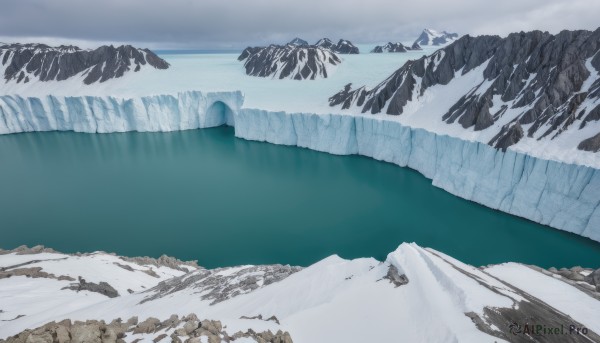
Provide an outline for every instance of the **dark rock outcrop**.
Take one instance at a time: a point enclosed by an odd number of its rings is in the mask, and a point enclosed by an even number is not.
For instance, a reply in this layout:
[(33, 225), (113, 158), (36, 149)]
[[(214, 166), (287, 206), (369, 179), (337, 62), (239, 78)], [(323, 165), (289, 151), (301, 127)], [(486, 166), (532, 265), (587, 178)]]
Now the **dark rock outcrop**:
[[(0, 268), (0, 279), (13, 277), (14, 276), (24, 276), (30, 278), (46, 278), (53, 279), (61, 281), (72, 281), (76, 280), (69, 276), (63, 275), (56, 276), (54, 274), (43, 271), (41, 267), (20, 268), (16, 268), (12, 267), (8, 267)], [(34, 263), (40, 261), (33, 261)]]
[(42, 44), (13, 44), (0, 46), (0, 62), (5, 67), (4, 76), (5, 82), (30, 82), (34, 80), (45, 81), (62, 81), (80, 74), (83, 78), (83, 83), (87, 85), (97, 82), (104, 82), (108, 80), (121, 77), (131, 71), (137, 72), (147, 65), (157, 69), (167, 69), (170, 65), (148, 49), (138, 49), (128, 45), (123, 45), (118, 47), (110, 46), (102, 46), (94, 50), (83, 50), (74, 46), (66, 46), (52, 47)]
[(250, 266), (239, 269), (232, 273), (223, 273), (229, 268), (210, 269), (201, 269), (184, 275), (179, 277), (175, 277), (161, 282), (153, 288), (147, 291), (148, 295), (141, 303), (150, 301), (164, 297), (183, 290), (193, 290), (201, 295), (202, 300), (210, 300), (212, 305), (230, 299), (239, 295), (251, 292), (259, 288), (282, 280), (294, 273), (302, 269), (299, 267), (294, 267), (287, 265), (264, 265), (262, 266)]
[(395, 52), (406, 52), (409, 50), (401, 43), (394, 43), (390, 42), (382, 46), (377, 46), (370, 52), (374, 53)]
[[(566, 130), (578, 129), (571, 124), (581, 121), (580, 127), (600, 119), (600, 109), (588, 107), (600, 98), (600, 80), (597, 76), (600, 69), (600, 29), (593, 31), (563, 31), (555, 35), (539, 31), (514, 33), (503, 39), (497, 36), (463, 37), (430, 55), (408, 62), (373, 89), (362, 87), (353, 90), (350, 84), (329, 99), (330, 106), (340, 106), (344, 109), (359, 107), (362, 112), (379, 113), (386, 107), (386, 114), (401, 115), (407, 103), (418, 99), (429, 87), (448, 85), (452, 80), (470, 73), (480, 73), (481, 82), (475, 85), (444, 113), (440, 113), (442, 120), (450, 124), (456, 122), (466, 129), (483, 130), (494, 125), (508, 110), (517, 112), (514, 119), (519, 125), (514, 124), (501, 128), (490, 144), (502, 149), (516, 143), (525, 135), (537, 139), (548, 138), (553, 139)], [(599, 135), (582, 141), (578, 149), (596, 151), (600, 148)], [(589, 76), (597, 77), (591, 84), (587, 80)]]
[(278, 45), (271, 45), (267, 47), (247, 47), (238, 58), (239, 61), (244, 61), (244, 66), (247, 75), (263, 77), (270, 77), (280, 79), (286, 79), (303, 80), (308, 79), (313, 80), (317, 78), (328, 78), (327, 68), (337, 65), (342, 62), (335, 53), (327, 49), (314, 46), (303, 46), (289, 44), (284, 46)]
[(397, 287), (408, 284), (409, 280), (405, 274), (400, 274), (398, 269), (393, 265), (389, 265), (387, 274), (383, 278), (386, 279), (396, 287)]
[(65, 289), (69, 289), (77, 292), (84, 291), (88, 291), (97, 293), (101, 294), (110, 298), (114, 298), (119, 296), (118, 291), (114, 289), (111, 285), (105, 282), (100, 282), (97, 284), (92, 282), (88, 282), (80, 276), (78, 282), (74, 283), (67, 287), (62, 288)]
[(599, 133), (594, 136), (586, 139), (581, 142), (578, 146), (578, 149), (581, 150), (593, 152), (599, 152), (600, 150), (600, 133)]
[(488, 144), (494, 147), (503, 151), (506, 151), (508, 147), (518, 142), (522, 138), (524, 137), (524, 132), (521, 126), (518, 122), (514, 122), (504, 126), (501, 130)]

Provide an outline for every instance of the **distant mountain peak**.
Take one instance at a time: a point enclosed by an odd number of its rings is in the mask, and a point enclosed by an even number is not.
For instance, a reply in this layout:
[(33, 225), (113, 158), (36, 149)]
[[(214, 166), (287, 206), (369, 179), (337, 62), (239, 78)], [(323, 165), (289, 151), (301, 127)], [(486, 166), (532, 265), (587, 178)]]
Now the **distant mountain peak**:
[(265, 77), (269, 77), (277, 79), (312, 80), (319, 78), (328, 78), (328, 72), (332, 67), (342, 62), (332, 50), (313, 45), (298, 45), (290, 43), (284, 46), (278, 45), (271, 45), (267, 47), (247, 47), (238, 58), (239, 61), (243, 61), (246, 74), (252, 76)]
[(339, 39), (338, 43), (336, 45), (330, 38), (321, 38), (315, 45), (315, 46), (326, 49), (328, 49), (336, 53), (343, 54), (359, 54), (359, 49), (353, 43), (348, 40), (343, 39)]
[(140, 49), (127, 45), (117, 46), (102, 46), (93, 50), (83, 50), (76, 46), (70, 45), (61, 45), (57, 47), (52, 47), (45, 44), (37, 44), (33, 43), (21, 44), (10, 44), (0, 45), (0, 62), (4, 68), (3, 77), (6, 82), (25, 83), (37, 81), (62, 81), (80, 75), (84, 84), (88, 85), (97, 82), (103, 82), (111, 79), (118, 78), (131, 71), (136, 72), (148, 66), (158, 69), (167, 69), (170, 65), (148, 49)]
[(405, 52), (413, 50), (421, 50), (421, 48), (418, 44), (414, 43), (411, 47), (406, 46), (399, 42), (388, 42), (388, 43), (382, 46), (377, 46), (370, 52), (375, 53), (392, 53)]
[(445, 45), (455, 40), (460, 36), (456, 33), (452, 33), (445, 31), (439, 31), (429, 28), (425, 28), (422, 32), (418, 38), (416, 39), (414, 43), (423, 46), (434, 46)]
[(300, 38), (296, 37), (287, 44), (293, 45), (300, 46), (308, 46), (309, 44), (308, 42)]

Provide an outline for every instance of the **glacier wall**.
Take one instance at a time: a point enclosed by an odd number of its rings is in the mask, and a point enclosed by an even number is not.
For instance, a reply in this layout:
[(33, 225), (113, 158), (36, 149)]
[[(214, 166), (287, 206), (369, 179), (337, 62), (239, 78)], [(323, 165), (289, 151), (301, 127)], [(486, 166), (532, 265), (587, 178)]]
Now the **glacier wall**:
[(55, 131), (53, 130), (99, 133), (137, 131), (172, 131), (210, 127), (234, 124), (234, 113), (239, 110), (243, 102), (242, 92), (224, 92), (204, 93), (196, 91), (190, 91), (171, 95), (159, 95), (125, 99), (109, 96), (56, 97), (51, 95), (44, 97), (24, 97), (13, 95), (0, 96), (0, 134), (35, 131)]
[(515, 215), (556, 228), (571, 232), (600, 241), (600, 170), (588, 167), (540, 159), (511, 151), (503, 152), (482, 143), (467, 141), (401, 125), (395, 122), (372, 117), (344, 115), (321, 115), (302, 113), (271, 112), (246, 108), (239, 110), (235, 120), (235, 135), (241, 138), (280, 144), (297, 146), (339, 155), (358, 154), (417, 170), (432, 181), (434, 185), (463, 198)]
[(235, 126), (235, 137), (286, 145), (292, 145), (340, 155), (357, 154), (415, 169), (431, 180), (434, 185), (463, 198), (547, 225), (600, 241), (600, 170), (588, 167), (540, 159), (511, 151), (503, 152), (482, 143), (467, 141), (405, 126), (376, 116), (356, 116), (333, 114), (288, 113), (241, 108), (244, 99), (241, 92), (222, 92), (206, 93), (191, 91), (170, 95), (160, 95), (126, 99), (107, 96), (63, 97), (48, 96), (39, 98), (8, 95), (0, 96), (0, 134), (35, 131), (70, 130), (80, 132), (171, 131), (228, 125)]

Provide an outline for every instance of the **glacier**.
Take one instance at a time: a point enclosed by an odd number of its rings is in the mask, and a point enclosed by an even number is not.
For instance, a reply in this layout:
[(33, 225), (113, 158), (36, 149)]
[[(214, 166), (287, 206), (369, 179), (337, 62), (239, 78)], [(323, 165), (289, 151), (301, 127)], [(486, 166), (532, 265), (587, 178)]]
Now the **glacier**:
[(503, 152), (483, 143), (463, 140), (445, 135), (440, 135), (421, 129), (405, 126), (397, 122), (373, 117), (349, 115), (274, 112), (244, 108), (236, 115), (235, 132), (236, 137), (270, 143), (296, 146), (339, 155), (357, 154), (416, 170), (432, 181), (433, 185), (465, 199), (546, 225), (600, 241), (600, 170), (590, 167), (541, 159), (509, 150)]
[(240, 109), (244, 98), (241, 92), (214, 92), (204, 93), (197, 91), (188, 91), (170, 95), (158, 95), (129, 98), (125, 99), (112, 96), (66, 96), (24, 97), (16, 95), (8, 95), (0, 96), (0, 134), (37, 131), (69, 131), (95, 133), (102, 133), (136, 131), (142, 132), (183, 130), (212, 127), (223, 125), (233, 125), (234, 113)]
[(416, 170), (432, 181), (433, 185), (465, 199), (546, 225), (600, 241), (600, 170), (591, 167), (542, 159), (510, 150), (503, 152), (480, 142), (469, 141), (408, 126), (376, 116), (341, 114), (288, 113), (241, 107), (245, 98), (241, 92), (210, 92), (188, 91), (170, 95), (156, 95), (123, 99), (111, 96), (67, 96), (25, 97), (10, 95), (0, 96), (0, 134), (35, 131), (67, 130), (96, 133), (136, 131), (172, 131), (228, 125), (235, 127), (235, 136), (243, 139), (295, 146), (340, 155), (358, 154)]

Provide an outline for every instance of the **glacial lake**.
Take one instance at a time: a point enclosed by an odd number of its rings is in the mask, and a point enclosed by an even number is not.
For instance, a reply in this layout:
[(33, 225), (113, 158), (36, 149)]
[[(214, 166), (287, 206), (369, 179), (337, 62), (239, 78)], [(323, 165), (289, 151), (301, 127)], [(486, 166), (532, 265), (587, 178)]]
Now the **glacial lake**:
[(68, 132), (25, 133), (0, 136), (0, 247), (7, 249), (22, 245), (42, 244), (66, 252), (103, 250), (129, 256), (168, 254), (185, 260), (194, 259), (206, 267), (267, 263), (308, 265), (335, 253), (347, 259), (372, 256), (382, 260), (402, 242), (416, 242), (422, 246), (431, 247), (475, 266), (513, 261), (549, 267), (576, 266), (600, 267), (600, 243), (541, 225), (463, 200), (431, 185), (431, 181), (412, 170), (358, 156), (336, 156), (304, 149), (242, 140), (234, 137), (233, 127), (218, 128), (167, 133), (135, 133), (91, 134)]

